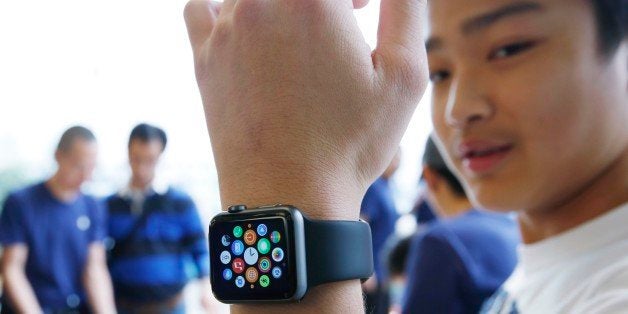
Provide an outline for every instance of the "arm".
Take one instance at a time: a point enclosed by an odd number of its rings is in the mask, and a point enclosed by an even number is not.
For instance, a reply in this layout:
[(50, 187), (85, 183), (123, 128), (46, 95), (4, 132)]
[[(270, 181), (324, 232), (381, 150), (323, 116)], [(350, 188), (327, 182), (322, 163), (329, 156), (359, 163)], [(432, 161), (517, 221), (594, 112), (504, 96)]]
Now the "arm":
[(116, 313), (113, 296), (111, 279), (107, 267), (105, 250), (102, 244), (98, 243), (92, 243), (89, 247), (87, 264), (83, 276), (83, 282), (92, 310), (97, 313)]
[[(185, 15), (194, 56), (197, 81), (200, 90), (217, 169), (223, 208), (231, 204), (259, 205), (280, 203), (296, 205), (313, 219), (335, 219), (358, 220), (361, 199), (367, 187), (389, 164), (427, 83), (426, 59), (421, 27), (425, 1), (413, 0), (382, 0), (378, 47), (373, 52), (363, 38), (353, 14), (354, 5), (363, 5), (368, 1), (330, 0), (273, 0), (224, 1), (221, 8), (204, 0), (193, 0), (186, 6)], [(311, 289), (300, 303), (278, 304), (233, 305), (232, 313), (353, 313), (364, 312), (359, 279), (322, 285)]]
[(28, 246), (21, 244), (16, 244), (4, 248), (0, 267), (2, 276), (5, 282), (6, 293), (10, 301), (11, 306), (19, 313), (42, 313), (43, 311), (35, 295), (34, 291), (27, 278), (25, 272), (25, 266), (28, 255)]

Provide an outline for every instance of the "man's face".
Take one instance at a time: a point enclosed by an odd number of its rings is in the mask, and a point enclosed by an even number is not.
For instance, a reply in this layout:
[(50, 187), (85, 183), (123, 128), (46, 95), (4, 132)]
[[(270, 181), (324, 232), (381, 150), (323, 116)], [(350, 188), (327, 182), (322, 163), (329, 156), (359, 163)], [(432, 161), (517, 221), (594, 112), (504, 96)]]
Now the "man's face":
[(626, 64), (628, 54), (625, 42), (615, 54), (605, 59), (598, 49), (597, 30), (593, 9), (588, 0), (513, 1), (509, 0), (438, 0), (430, 2), (430, 35), (428, 41), (430, 76), (433, 82), (433, 120), (439, 144), (447, 153), (447, 162), (455, 169), (476, 205), (497, 210), (530, 210), (551, 208), (572, 197), (599, 175), (624, 152), (628, 144), (628, 129), (625, 125), (628, 120)]
[(151, 183), (155, 176), (156, 167), (162, 152), (163, 146), (161, 142), (157, 140), (144, 141), (140, 140), (132, 140), (129, 149), (129, 159), (134, 181), (143, 185), (147, 185)]
[(90, 180), (97, 161), (97, 147), (96, 142), (79, 139), (74, 141), (67, 151), (57, 151), (56, 155), (56, 159), (59, 167), (58, 172), (58, 176), (61, 182), (65, 187), (78, 190), (84, 182)]

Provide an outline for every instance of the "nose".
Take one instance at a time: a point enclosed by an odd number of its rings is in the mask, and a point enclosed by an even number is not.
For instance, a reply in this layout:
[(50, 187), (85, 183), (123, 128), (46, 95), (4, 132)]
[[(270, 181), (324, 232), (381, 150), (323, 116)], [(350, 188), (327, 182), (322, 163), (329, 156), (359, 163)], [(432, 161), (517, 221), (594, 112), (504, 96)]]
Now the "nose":
[(494, 111), (482, 88), (479, 76), (471, 72), (466, 72), (459, 75), (455, 78), (449, 91), (446, 108), (446, 123), (453, 128), (465, 129), (473, 125), (481, 123), (489, 118), (493, 115)]

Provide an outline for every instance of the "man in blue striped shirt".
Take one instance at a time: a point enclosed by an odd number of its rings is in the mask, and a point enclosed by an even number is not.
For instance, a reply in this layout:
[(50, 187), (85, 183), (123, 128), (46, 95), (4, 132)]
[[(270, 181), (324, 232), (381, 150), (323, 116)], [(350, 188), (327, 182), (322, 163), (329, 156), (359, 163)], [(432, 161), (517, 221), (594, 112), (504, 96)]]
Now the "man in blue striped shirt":
[[(119, 192), (107, 198), (109, 213), (109, 233), (113, 244), (109, 252), (109, 266), (113, 282), (117, 305), (120, 313), (185, 313), (182, 292), (190, 277), (188, 269), (190, 264), (196, 265), (196, 275), (208, 286), (208, 249), (202, 225), (195, 205), (189, 196), (182, 192), (172, 189), (161, 190), (153, 185), (156, 166), (167, 142), (166, 134), (162, 129), (146, 124), (140, 124), (132, 130), (128, 146), (132, 175), (128, 186)], [(202, 305), (208, 306), (208, 295), (203, 294)]]

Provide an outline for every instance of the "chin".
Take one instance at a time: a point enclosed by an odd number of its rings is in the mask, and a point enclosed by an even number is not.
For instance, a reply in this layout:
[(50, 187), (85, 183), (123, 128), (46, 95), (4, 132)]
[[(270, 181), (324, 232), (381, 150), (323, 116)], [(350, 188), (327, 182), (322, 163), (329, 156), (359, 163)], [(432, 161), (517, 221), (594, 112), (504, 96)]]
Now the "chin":
[(477, 208), (487, 209), (491, 211), (504, 213), (508, 212), (519, 211), (522, 207), (522, 197), (526, 198), (522, 193), (514, 192), (506, 186), (503, 185), (499, 187), (491, 185), (484, 185), (480, 187), (474, 186), (466, 188), (467, 194), (472, 204)]

